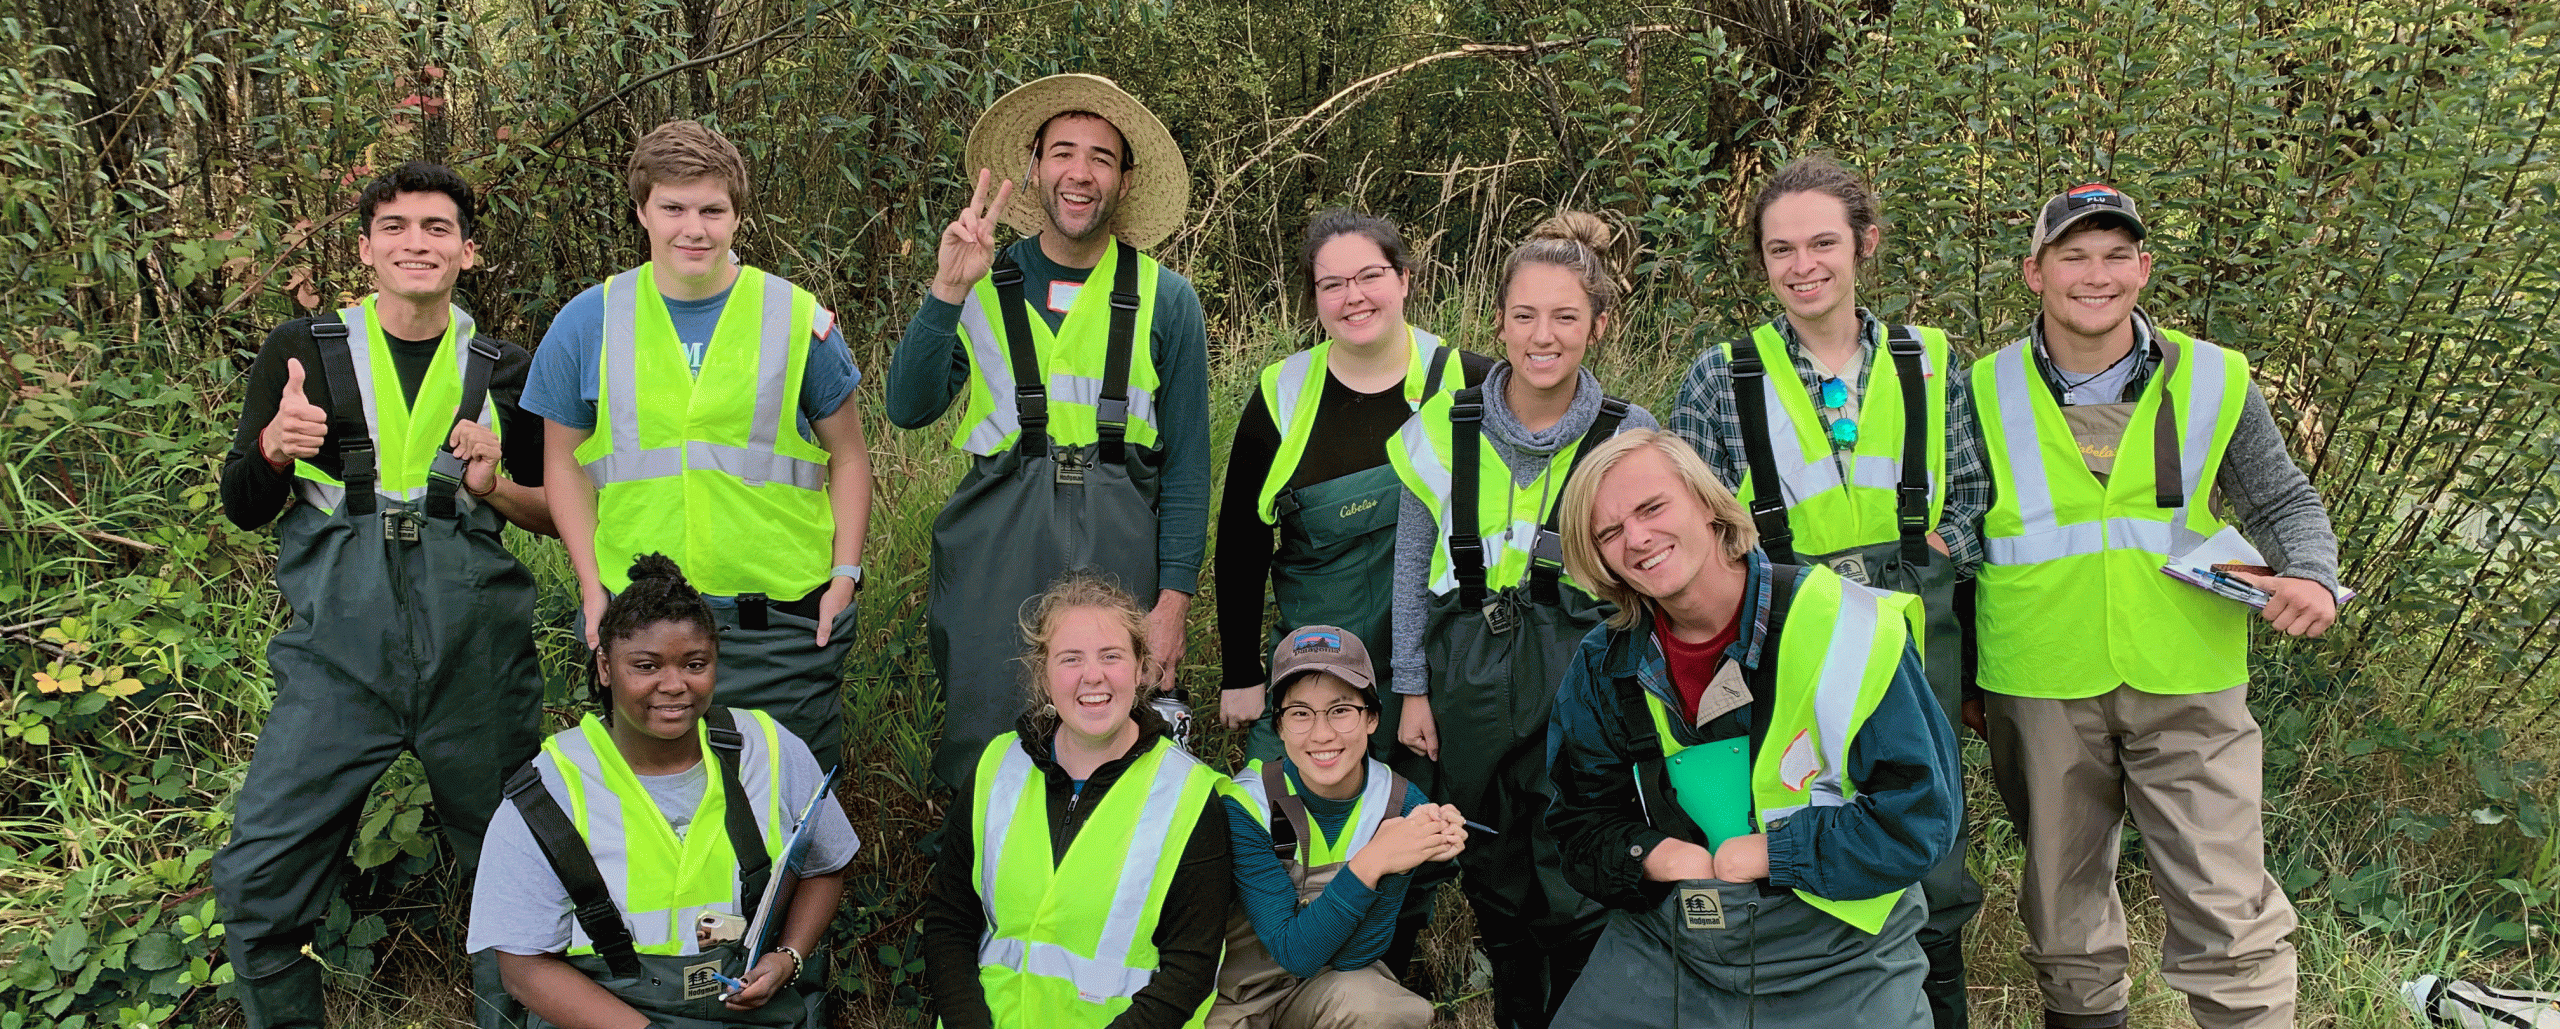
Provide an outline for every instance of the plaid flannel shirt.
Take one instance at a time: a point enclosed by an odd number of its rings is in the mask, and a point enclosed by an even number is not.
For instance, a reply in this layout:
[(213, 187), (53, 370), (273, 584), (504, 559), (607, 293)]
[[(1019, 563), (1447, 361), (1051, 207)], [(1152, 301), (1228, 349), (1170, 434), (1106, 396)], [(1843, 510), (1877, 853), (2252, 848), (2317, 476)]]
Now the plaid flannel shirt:
[[(1936, 529), (1963, 575), (1972, 576), (1983, 558), (1978, 524), (1994, 498), (1992, 484), (1972, 406), (1968, 377), (1958, 368), (1933, 369), (1935, 374), (1947, 376), (1948, 424), (1947, 466), (1948, 492)], [(1666, 427), (1689, 443), (1727, 486), (1736, 489), (1748, 470), (1740, 416), (1732, 396), (1730, 367), (1724, 346), (1710, 346), (1700, 355), (1678, 389)], [(1818, 407), (1818, 375), (1788, 321), (1782, 317), (1772, 322), (1786, 343), (1797, 376)], [(1861, 363), (1858, 387), (1861, 396), (1883, 350), (1884, 326), (1862, 307), (1858, 312), (1867, 359)]]

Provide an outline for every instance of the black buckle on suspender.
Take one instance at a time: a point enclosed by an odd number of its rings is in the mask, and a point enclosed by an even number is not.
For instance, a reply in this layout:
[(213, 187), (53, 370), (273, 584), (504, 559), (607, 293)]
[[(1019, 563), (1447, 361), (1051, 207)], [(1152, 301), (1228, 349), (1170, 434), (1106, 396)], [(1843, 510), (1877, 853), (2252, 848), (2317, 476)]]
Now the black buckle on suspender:
[(1921, 364), (1926, 352), (1913, 327), (1898, 324), (1889, 333), (1886, 346), (1896, 373), (1904, 413), (1903, 442), (1896, 493), (1897, 524), (1902, 562), (1916, 567), (1927, 563), (1931, 477), (1926, 460), (1927, 396)]
[(456, 495), (465, 488), (464, 477), (469, 465), (449, 449), (439, 449), (428, 468), (428, 486), (423, 506), (427, 517), (446, 519), (458, 517), (461, 503)]

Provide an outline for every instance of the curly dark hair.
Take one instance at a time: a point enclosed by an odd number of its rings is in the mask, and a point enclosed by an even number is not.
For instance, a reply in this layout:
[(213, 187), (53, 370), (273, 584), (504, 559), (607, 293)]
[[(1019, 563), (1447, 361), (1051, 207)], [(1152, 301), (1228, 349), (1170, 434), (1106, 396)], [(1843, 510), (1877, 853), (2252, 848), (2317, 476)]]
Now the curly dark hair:
[(369, 236), (375, 210), (404, 193), (444, 193), (456, 204), (461, 236), (467, 240), (473, 238), (479, 210), (472, 187), (456, 171), (445, 165), (422, 161), (408, 161), (391, 169), (367, 185), (357, 199), (358, 233)]
[[(719, 631), (710, 606), (685, 578), (676, 564), (662, 553), (651, 553), (637, 558), (628, 570), (630, 587), (612, 597), (599, 621), (597, 632), (599, 662), (609, 657), (613, 645), (637, 634), (644, 627), (670, 621), (690, 623), (711, 641), (716, 657)], [(593, 689), (601, 707), (609, 711), (611, 704), (600, 670)]]

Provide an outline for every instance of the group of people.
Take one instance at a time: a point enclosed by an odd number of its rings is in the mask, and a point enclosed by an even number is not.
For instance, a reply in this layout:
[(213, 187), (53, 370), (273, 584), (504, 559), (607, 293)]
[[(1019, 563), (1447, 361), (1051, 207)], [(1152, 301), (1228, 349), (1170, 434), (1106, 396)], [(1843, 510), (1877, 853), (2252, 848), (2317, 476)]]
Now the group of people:
[[(2336, 618), (2335, 538), (2239, 354), (2151, 322), (2138, 307), (2153, 261), (2133, 198), (2092, 183), (2042, 206), (2021, 266), (2042, 307), (2027, 338), (1962, 368), (1943, 330), (1883, 324), (1857, 301), (1885, 235), (1874, 197), (1857, 175), (1819, 156), (1774, 171), (1752, 205), (1748, 231), (1780, 313), (1692, 366), (1663, 424), (1598, 381), (1584, 360), (1624, 314), (1605, 221), (1564, 211), (1511, 251), (1494, 285), (1495, 360), (1407, 322), (1413, 259), (1393, 223), (1344, 210), (1315, 216), (1295, 262), (1324, 340), (1261, 371), (1233, 436), (1218, 529), (1219, 718), (1250, 733), (1245, 768), (1227, 776), (1187, 753), (1164, 716), (1206, 550), (1212, 474), (1205, 318), (1191, 283), (1144, 252), (1183, 222), (1189, 173), (1166, 127), (1108, 79), (1060, 74), (999, 98), (968, 137), (974, 192), (940, 237), (931, 287), (891, 358), (887, 420), (919, 430), (966, 397), (951, 442), (970, 459), (934, 526), (927, 626), (945, 714), (933, 775), (949, 791), (920, 926), (932, 999), (945, 1026), (1425, 1026), (1435, 1007), (1404, 980), (1436, 886), (1454, 872), (1473, 911), (1501, 1026), (1966, 1024), (1962, 929), (1974, 912), (1955, 724), (1988, 738), (1995, 781), (2027, 851), (2017, 904), (2051, 1028), (2121, 1027), (2128, 999), (2126, 932), (2113, 877), (2126, 815), (2140, 828), (2168, 920), (2163, 973), (2208, 1028), (2292, 1024), (2292, 910), (2263, 865), (2258, 731), (2245, 705), (2248, 607), (2161, 575), (2161, 565), (2235, 522), (2266, 556), (2264, 617), (2282, 632), (2317, 636)], [(872, 484), (850, 347), (817, 297), (732, 255), (750, 174), (727, 138), (683, 120), (641, 138), (627, 180), (650, 259), (572, 298), (533, 353), (477, 334), (451, 296), (476, 257), (474, 192), (448, 168), (404, 164), (362, 192), (358, 249), (377, 290), (353, 308), (276, 328), (253, 364), (221, 494), (235, 524), (278, 526), (278, 578), (294, 617), (268, 650), (277, 694), (213, 875), (244, 1013), (253, 1027), (325, 1025), (311, 937), (339, 883), (365, 792), (402, 751), (421, 759), (449, 840), (476, 883), (468, 941), (481, 1026), (813, 1025), (830, 977), (814, 966), (858, 842), (838, 805), (809, 802), (845, 752), (840, 664), (852, 645)], [(597, 710), (543, 741), (529, 574), (502, 545), (503, 525), (562, 539), (577, 578)], [(745, 935), (774, 875), (799, 877), (766, 947)]]

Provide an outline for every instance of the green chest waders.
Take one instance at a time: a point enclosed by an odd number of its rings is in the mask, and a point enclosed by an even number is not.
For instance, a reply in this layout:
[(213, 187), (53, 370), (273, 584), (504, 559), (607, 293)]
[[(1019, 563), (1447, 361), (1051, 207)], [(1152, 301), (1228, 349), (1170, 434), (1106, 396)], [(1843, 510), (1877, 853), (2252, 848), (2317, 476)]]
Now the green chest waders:
[[(1483, 465), (1481, 390), (1460, 391), (1452, 408), (1452, 525), (1448, 548), (1457, 587), (1433, 599), (1425, 629), (1425, 656), (1432, 679), (1430, 702), (1439, 742), (1438, 794), (1471, 819), (1496, 828), (1497, 835), (1475, 834), (1457, 862), (1496, 976), (1496, 1021), (1507, 1026), (1543, 1026), (1578, 975), (1603, 911), (1563, 880), (1559, 847), (1541, 817), (1550, 792), (1546, 756), (1547, 726), (1556, 689), (1583, 636), (1607, 617), (1611, 606), (1563, 583), (1555, 503), (1550, 505), (1523, 580), (1499, 591), (1488, 587), (1478, 476)], [(1553, 492), (1558, 498), (1592, 445), (1613, 435), (1629, 408), (1624, 401), (1609, 396)]]
[[(736, 942), (720, 943), (691, 954), (649, 954), (636, 951), (634, 937), (586, 843), (542, 779), (536, 763), (527, 760), (507, 776), (504, 788), (570, 899), (579, 928), (592, 942), (594, 953), (566, 957), (567, 962), (649, 1019), (652, 1029), (715, 1029), (727, 1026), (816, 1027), (819, 1007), (797, 984), (785, 984), (762, 1006), (751, 1011), (728, 1011), (719, 998), (728, 991), (712, 973), (740, 977), (748, 968), (743, 946)], [(742, 857), (738, 873), (741, 924), (751, 923), (772, 870), (771, 858), (739, 770), (743, 747), (735, 711), (716, 706), (705, 714), (706, 735), (718, 762), (719, 787), (724, 791), (725, 830), (733, 853)], [(537, 1017), (528, 1017), (530, 1027), (550, 1025)]]
[[(1612, 910), (1585, 974), (1553, 1024), (1559, 1029), (1712, 1026), (1831, 1027), (1918, 1029), (1931, 1024), (1932, 1008), (1923, 998), (1928, 961), (1917, 937), (1928, 914), (1920, 891), (1907, 891), (1878, 933), (1872, 936), (1768, 883), (1696, 879), (1667, 884), (1661, 901), (1644, 910)], [(1774, 565), (1770, 628), (1760, 647), (1769, 658), (1747, 675), (1754, 713), (1747, 736), (1688, 745), (1660, 738), (1646, 692), (1633, 676), (1617, 676), (1614, 686), (1626, 756), (1632, 758), (1639, 805), (1654, 828), (1688, 842), (1719, 841), (1733, 831), (1732, 816), (1751, 819), (1749, 763), (1764, 744), (1768, 720), (1756, 715), (1776, 707), (1776, 659), (1798, 578), (1794, 568)]]
[[(1951, 725), (1961, 725), (1967, 628), (1957, 606), (1960, 582), (1954, 561), (1928, 545), (1931, 482), (1925, 454), (1927, 415), (1921, 365), (1922, 345), (1903, 325), (1892, 328), (1887, 345), (1904, 401), (1903, 447), (1896, 496), (1897, 539), (1821, 554), (1797, 554), (1772, 450), (1764, 380), (1768, 373), (1754, 348), (1736, 347), (1732, 367), (1733, 389), (1753, 483), (1769, 485), (1748, 505), (1767, 557), (1779, 564), (1823, 564), (1852, 582), (1920, 596), (1925, 619), (1924, 666), (1943, 715)], [(1960, 833), (1956, 845), (1921, 881), (1930, 903), (1929, 919), (1921, 935), (1930, 958), (1929, 995), (1938, 1029), (1961, 1029), (1967, 1024), (1961, 930), (1981, 905), (1982, 891), (1967, 869), (1968, 835)]]
[[(1374, 467), (1278, 493), (1274, 500), (1280, 541), (1269, 573), (1281, 623), (1265, 642), (1266, 654), (1278, 645), (1280, 634), (1301, 626), (1331, 625), (1350, 630), (1370, 647), (1385, 647), (1391, 635), (1393, 551), (1403, 486), (1392, 465), (1383, 461)], [(1403, 707), (1393, 690), (1390, 669), (1377, 667), (1377, 693), (1384, 701), (1369, 753), (1431, 789), (1429, 766), (1396, 741)], [(1276, 761), (1283, 753), (1276, 729), (1276, 703), (1270, 703), (1254, 728), (1247, 749), (1248, 760)], [(1458, 349), (1442, 344), (1427, 363), (1421, 396), (1426, 401), (1437, 393), (1449, 362), (1457, 359)], [(1320, 395), (1321, 384), (1309, 388)]]
[(954, 787), (965, 779), (990, 740), (1012, 729), (1020, 710), (1021, 606), (1070, 569), (1094, 570), (1109, 577), (1147, 608), (1158, 594), (1156, 507), (1165, 452), (1127, 443), (1129, 369), (1137, 326), (1139, 259), (1134, 249), (1121, 242), (1112, 287), (1109, 346), (1097, 413), (1098, 443), (1056, 447), (1047, 432), (1049, 399), (1022, 294), (1022, 272), (1008, 255), (992, 270), (1012, 369), (1020, 433), (1012, 449), (977, 459), (934, 523), (929, 614), (929, 648), (944, 685), (944, 728), (933, 762), (937, 781)]
[[(252, 1026), (319, 1024), (319, 970), (298, 953), (345, 879), (347, 850), (368, 792), (404, 749), (416, 753), (431, 784), (438, 818), (468, 881), (505, 771), (539, 747), (540, 674), (531, 632), (537, 586), (504, 544), (495, 509), (459, 494), (461, 462), (440, 453), (419, 500), (395, 500), (377, 493), (376, 457), (345, 324), (324, 318), (312, 330), (329, 399), (332, 435), (342, 448), (344, 492), (331, 512), (307, 502), (293, 504), (277, 519), (279, 585), (293, 618), (267, 647), (276, 694), (237, 802), (232, 840), (210, 868)], [(457, 418), (479, 419), (496, 348), (475, 338)], [(475, 970), (475, 993), (503, 1002), (492, 961)], [(500, 1016), (483, 1004), (482, 1025)]]
[[(1295, 991), (1308, 980), (1300, 979), (1272, 959), (1239, 898), (1231, 908), (1225, 952), (1218, 969), (1216, 998), (1205, 1029), (1268, 1029), (1278, 1024), (1279, 1011)], [(1347, 860), (1311, 867), (1304, 864), (1307, 849), (1300, 845), (1318, 831), (1301, 798), (1288, 790), (1279, 762), (1266, 762), (1264, 767), (1264, 794), (1272, 804), (1270, 824), (1273, 849), (1297, 889), (1297, 902), (1302, 908), (1318, 899), (1337, 875), (1347, 874)], [(1393, 777), (1385, 794), (1400, 806), (1409, 784), (1401, 775)], [(1340, 832), (1347, 838), (1358, 828), (1346, 822)]]

